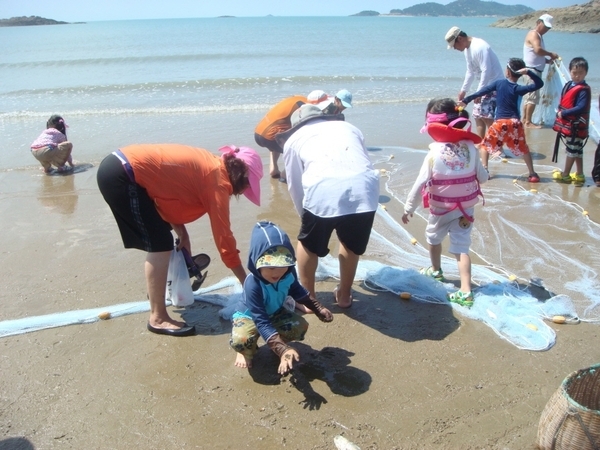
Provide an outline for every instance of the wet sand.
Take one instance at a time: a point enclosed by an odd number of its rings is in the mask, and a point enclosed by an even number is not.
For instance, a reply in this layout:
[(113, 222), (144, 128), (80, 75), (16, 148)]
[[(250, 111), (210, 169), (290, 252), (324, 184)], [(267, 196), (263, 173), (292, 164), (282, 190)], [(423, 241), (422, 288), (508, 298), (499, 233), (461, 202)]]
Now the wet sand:
[[(333, 306), (334, 279), (318, 283), (318, 298), (333, 310), (336, 319), (327, 325), (308, 315), (310, 326), (305, 342), (293, 344), (301, 356), (301, 364), (289, 376), (276, 377), (277, 358), (264, 346), (250, 371), (234, 368), (235, 353), (228, 346), (230, 323), (219, 318), (219, 307), (200, 302), (183, 310), (169, 309), (197, 327), (197, 336), (176, 339), (146, 332), (147, 313), (135, 314), (98, 322), (39, 331), (0, 339), (0, 449), (76, 449), (191, 448), (334, 449), (333, 437), (341, 433), (363, 449), (533, 449), (540, 415), (547, 401), (569, 373), (600, 361), (598, 324), (555, 325), (557, 344), (547, 352), (522, 351), (500, 338), (485, 324), (460, 317), (449, 307), (401, 300), (391, 293), (373, 292), (355, 282), (355, 304), (346, 311)], [(146, 299), (142, 266), (145, 256), (142, 252), (123, 249), (113, 218), (95, 186), (95, 167), (71, 176), (46, 177), (26, 171), (0, 172), (0, 216), (3, 229), (0, 262), (4, 272), (0, 321)], [(260, 219), (274, 220), (294, 237), (299, 225), (284, 184), (265, 178), (262, 183), (263, 205), (259, 210), (244, 198), (232, 201), (232, 224), (244, 261), (252, 223)], [(210, 253), (213, 257), (205, 287), (230, 275), (217, 257), (206, 217), (189, 226), (193, 249)], [(550, 130), (533, 130), (527, 133), (537, 161), (549, 162), (554, 135)], [(597, 222), (597, 188), (585, 185), (577, 192), (577, 200)], [(573, 195), (574, 189), (546, 182), (537, 189)], [(401, 207), (394, 199), (382, 199), (398, 221)], [(423, 243), (423, 224), (411, 221), (410, 230)], [(417, 136), (402, 145), (424, 148), (425, 137)], [(586, 172), (592, 166), (586, 156)], [(585, 150), (593, 154), (592, 142)], [(381, 144), (392, 145), (384, 136)]]

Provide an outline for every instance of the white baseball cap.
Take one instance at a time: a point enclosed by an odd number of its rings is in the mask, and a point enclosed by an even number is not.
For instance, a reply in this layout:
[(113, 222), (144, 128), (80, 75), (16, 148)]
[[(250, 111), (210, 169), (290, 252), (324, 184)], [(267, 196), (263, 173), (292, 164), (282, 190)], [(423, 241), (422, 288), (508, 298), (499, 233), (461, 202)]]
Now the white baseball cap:
[(544, 14), (540, 16), (538, 20), (541, 20), (547, 28), (552, 28), (553, 24), (553, 16), (552, 16), (548, 14)]

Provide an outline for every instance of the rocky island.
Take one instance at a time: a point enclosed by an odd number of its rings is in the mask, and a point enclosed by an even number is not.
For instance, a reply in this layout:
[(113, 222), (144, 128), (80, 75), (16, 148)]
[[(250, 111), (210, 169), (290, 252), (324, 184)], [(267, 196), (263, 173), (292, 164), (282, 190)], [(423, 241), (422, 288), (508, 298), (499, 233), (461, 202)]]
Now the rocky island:
[(500, 20), (490, 25), (494, 27), (532, 29), (535, 25), (536, 20), (542, 13), (548, 13), (554, 17), (553, 27), (553, 31), (588, 33), (600, 33), (600, 0), (593, 0), (588, 3), (561, 8), (550, 8)]
[(362, 11), (354, 16), (426, 16), (433, 17), (440, 16), (463, 17), (510, 17), (525, 14), (534, 11), (532, 8), (522, 5), (507, 5), (493, 1), (471, 0), (456, 0), (445, 5), (434, 2), (429, 2), (417, 4), (404, 9), (393, 9), (387, 14), (381, 14), (376, 11)]
[(20, 17), (13, 17), (9, 19), (0, 19), (0, 27), (21, 26), (53, 25), (58, 25), (69, 24), (68, 22), (56, 21), (57, 20), (48, 19), (37, 16), (24, 16)]

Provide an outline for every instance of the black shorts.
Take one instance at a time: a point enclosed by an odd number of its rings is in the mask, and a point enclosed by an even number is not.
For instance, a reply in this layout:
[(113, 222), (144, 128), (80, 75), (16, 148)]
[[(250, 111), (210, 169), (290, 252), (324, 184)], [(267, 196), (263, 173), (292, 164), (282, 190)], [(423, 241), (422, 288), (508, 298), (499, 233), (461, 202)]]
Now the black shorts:
[(328, 244), (333, 230), (335, 230), (339, 240), (343, 243), (345, 247), (357, 255), (362, 255), (366, 250), (374, 220), (375, 215), (375, 211), (328, 218), (323, 218), (316, 216), (305, 209), (303, 212), (301, 220), (301, 228), (298, 237), (298, 239), (306, 249), (320, 257), (326, 256), (329, 252)]
[(260, 146), (266, 148), (270, 151), (272, 152), (283, 153), (283, 148), (274, 140), (269, 140), (260, 135), (256, 133), (255, 132), (254, 138), (255, 136), (255, 142)]
[(99, 188), (105, 200), (109, 206), (116, 220), (125, 248), (134, 248), (150, 252), (156, 252), (171, 251), (175, 245), (170, 224), (162, 219), (157, 210), (153, 201), (148, 195), (146, 190), (130, 180), (121, 162), (115, 155), (111, 154), (102, 161), (97, 171), (97, 180)]

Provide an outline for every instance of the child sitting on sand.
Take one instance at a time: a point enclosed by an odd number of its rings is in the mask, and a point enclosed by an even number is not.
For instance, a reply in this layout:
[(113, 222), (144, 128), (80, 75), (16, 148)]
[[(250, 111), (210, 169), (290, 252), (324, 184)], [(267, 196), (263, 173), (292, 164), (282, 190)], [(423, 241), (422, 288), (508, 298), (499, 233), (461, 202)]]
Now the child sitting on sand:
[(316, 300), (311, 300), (308, 291), (300, 285), (295, 268), (295, 257), (293, 248), (287, 234), (272, 222), (262, 221), (256, 224), (251, 237), (248, 265), (249, 275), (245, 278), (243, 298), (232, 318), (232, 329), (230, 345), (238, 354), (235, 363), (236, 367), (247, 368), (252, 367), (252, 360), (258, 349), (258, 340), (260, 336), (280, 359), (278, 373), (283, 375), (291, 369), (294, 361), (299, 361), (299, 353), (286, 343), (293, 340), (303, 340), (308, 327), (308, 322), (294, 311), (294, 302), (304, 305), (314, 312), (322, 322), (331, 322), (333, 318), (332, 313)]
[[(421, 132), (427, 131), (435, 142), (429, 145), (429, 151), (423, 163), (419, 174), (408, 196), (402, 221), (404, 225), (408, 223), (419, 203), (418, 198), (422, 194), (425, 207), (430, 207), (430, 212), (426, 229), (426, 234), (432, 266), (420, 272), (441, 281), (444, 279), (441, 264), (442, 240), (449, 234), (450, 245), (449, 252), (456, 256), (460, 277), (460, 290), (448, 295), (448, 301), (468, 307), (473, 306), (473, 295), (471, 291), (471, 263), (469, 251), (474, 220), (474, 207), (481, 192), (478, 184), (488, 181), (488, 174), (481, 162), (475, 144), (481, 142), (481, 138), (470, 131), (471, 127), (467, 112), (459, 109), (451, 98), (430, 100), (427, 108), (426, 123)], [(468, 130), (461, 129), (468, 123)]]
[[(565, 166), (562, 172), (553, 172), (553, 178), (558, 181), (570, 183), (572, 181), (582, 184), (585, 180), (583, 169), (583, 150), (589, 135), (589, 129), (591, 102), (591, 90), (585, 80), (589, 67), (587, 61), (581, 57), (577, 57), (570, 60), (569, 69), (571, 80), (566, 83), (563, 88), (553, 129), (557, 133), (552, 161), (558, 163), (558, 151), (561, 139), (564, 143), (566, 154)], [(572, 165), (575, 164), (576, 172), (571, 174)]]
[[(58, 172), (64, 172), (73, 168), (72, 155), (71, 157), (72, 147), (72, 143), (67, 140), (66, 131), (66, 125), (63, 118), (58, 115), (52, 115), (47, 122), (46, 127), (47, 127), (31, 145), (31, 151), (33, 155), (42, 165), (45, 173), (52, 173), (52, 165), (57, 167)], [(65, 166), (68, 163), (70, 167)]]
[[(511, 58), (508, 63), (505, 72), (506, 79), (497, 80), (468, 96), (458, 103), (458, 107), (465, 107), (468, 103), (477, 98), (496, 91), (497, 99), (497, 107), (494, 122), (488, 129), (480, 149), (480, 156), (483, 164), (487, 171), (489, 154), (501, 153), (505, 144), (515, 156), (522, 156), (529, 171), (528, 181), (533, 183), (540, 182), (539, 176), (534, 170), (531, 155), (526, 142), (523, 124), (520, 119), (519, 102), (520, 97), (527, 93), (540, 89), (544, 84), (540, 77), (532, 70), (526, 68), (523, 60), (518, 58)], [(534, 84), (522, 85), (517, 84), (518, 79), (525, 73), (533, 80)]]

